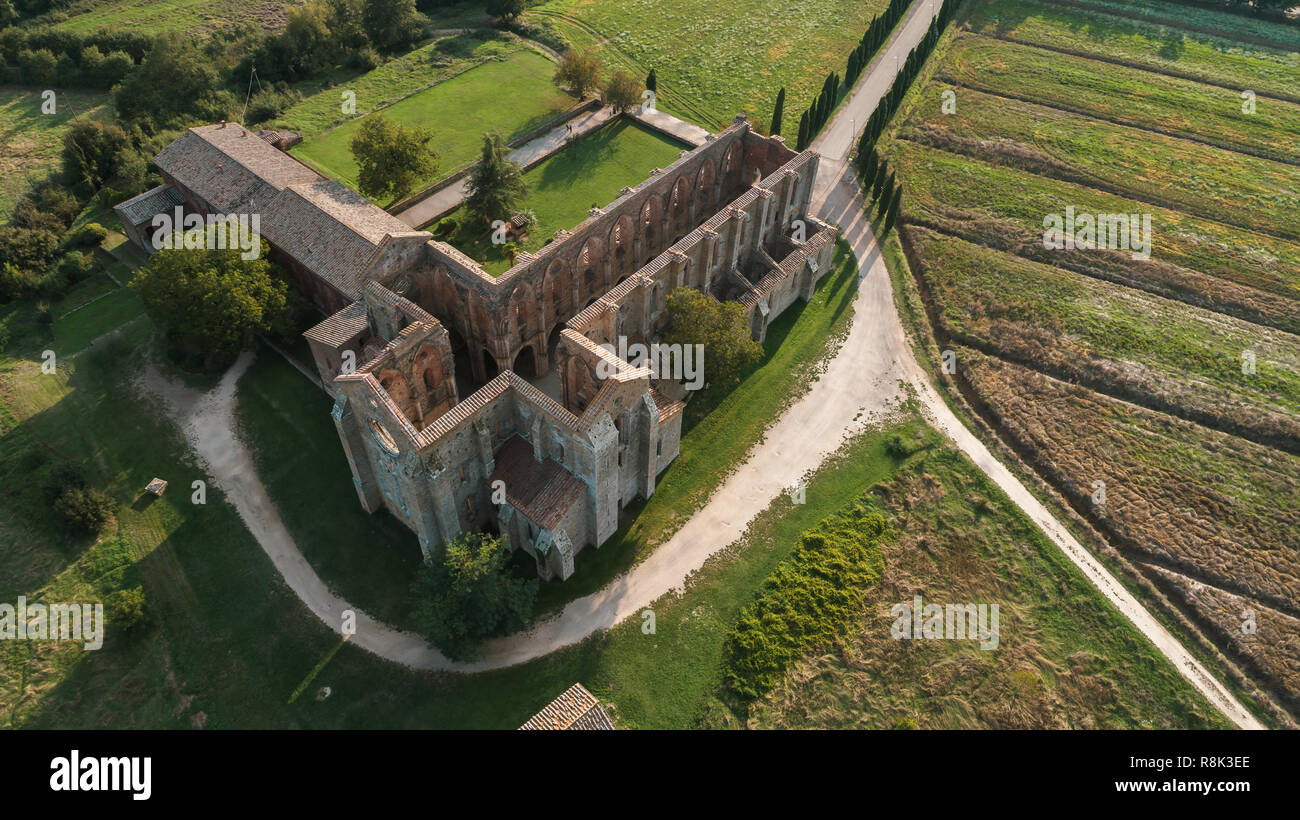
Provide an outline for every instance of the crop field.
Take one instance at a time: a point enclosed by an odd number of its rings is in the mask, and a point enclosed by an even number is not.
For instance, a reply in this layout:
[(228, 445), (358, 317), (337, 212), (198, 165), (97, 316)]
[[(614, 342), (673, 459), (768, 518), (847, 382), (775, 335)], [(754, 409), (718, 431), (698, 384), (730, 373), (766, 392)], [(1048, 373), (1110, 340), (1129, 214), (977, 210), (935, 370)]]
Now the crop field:
[[(1295, 28), (1207, 10), (1136, 0), (977, 0), (935, 57), (933, 77), (914, 89), (881, 146), (904, 186), (900, 238), (938, 342), (957, 353), (956, 385), (1007, 443), (1280, 703), (1293, 710), (1300, 704), (1300, 677), (1282, 672), (1300, 638), (1300, 554), (1300, 249), (1300, 91), (1300, 33)], [(1046, 247), (1044, 227), (1067, 212), (1151, 216), (1150, 259), (1130, 248)], [(1285, 645), (1270, 650), (1245, 641), (1225, 614), (1254, 606), (1269, 614)], [(956, 91), (956, 112), (941, 112), (941, 89)], [(1257, 92), (1255, 112), (1243, 110), (1242, 88)]]
[[(555, 65), (544, 55), (523, 47), (511, 49), (457, 75), (384, 106), (377, 101), (419, 78), (393, 71), (358, 86), (368, 94), (357, 93), (357, 112), (372, 111), (309, 137), (293, 150), (293, 154), (325, 175), (356, 189), (358, 169), (349, 146), (365, 118), (377, 112), (403, 125), (427, 127), (435, 134), (431, 145), (438, 156), (439, 168), (430, 178), (417, 181), (416, 190), (473, 161), (479, 153), (483, 133), (494, 130), (509, 140), (542, 124), (575, 102), (557, 88), (551, 80)], [(322, 92), (302, 104), (301, 113), (307, 123), (320, 124), (324, 102), (329, 102), (337, 113), (341, 94), (338, 88)], [(286, 123), (295, 123), (299, 106), (284, 115)]]
[[(1292, 332), (1300, 332), (1300, 316), (1294, 305), (1300, 298), (1300, 245), (1283, 239), (1103, 192), (1080, 184), (1070, 183), (901, 140), (892, 147), (891, 156), (901, 177), (910, 183), (902, 210), (907, 221), (1034, 260), (1063, 267)], [(1046, 250), (1042, 245), (1043, 215), (1063, 213), (1070, 205), (1085, 213), (1152, 213), (1153, 236), (1150, 260), (1134, 260), (1127, 251)]]
[[(589, 207), (606, 205), (618, 197), (623, 187), (636, 185), (648, 178), (653, 168), (670, 165), (686, 146), (623, 118), (583, 136), (526, 172), (524, 178), (528, 188), (523, 207), (533, 209), (539, 222), (520, 247), (526, 251), (535, 251), (551, 239), (558, 230), (573, 228), (588, 218)], [(457, 221), (458, 228), (447, 241), (484, 265), (488, 273), (498, 276), (511, 266), (502, 254), (500, 245), (493, 245), (488, 226), (472, 224), (461, 207), (446, 218)]]
[[(1296, 43), (1294, 29), (1265, 23), (1268, 33), (1286, 40), (1266, 45), (1251, 42), (1246, 24), (1261, 24), (1236, 15), (1175, 7), (1184, 25), (1153, 24), (1131, 17), (1131, 11), (1151, 3), (1116, 4), (1127, 9), (1124, 18), (1103, 11), (1041, 0), (975, 0), (968, 22), (972, 31), (1021, 43), (1081, 54), (1224, 87), (1237, 92), (1246, 88), (1262, 95), (1300, 103), (1300, 91), (1294, 79), (1300, 68), (1300, 43)], [(1197, 11), (1207, 21), (1191, 29), (1184, 24)]]
[[(1300, 453), (1300, 338), (1216, 313), (979, 246), (954, 237), (916, 229), (908, 241), (922, 261), (916, 274), (923, 277), (944, 331), (954, 340), (1073, 382)], [(1254, 373), (1243, 373), (1243, 352), (1255, 355)]]
[(529, 9), (527, 17), (548, 25), (580, 48), (595, 46), (607, 65), (626, 68), (642, 78), (653, 68), (659, 81), (658, 108), (715, 131), (743, 110), (767, 126), (779, 88), (787, 88), (785, 132), (798, 125), (799, 114), (813, 99), (829, 71), (843, 72), (846, 60), (873, 17), (887, 6), (885, 0), (854, 2), (846, 0), (763, 2), (759, 0), (731, 0), (725, 3), (703, 3), (680, 0), (554, 0)]
[(57, 91), (55, 113), (42, 114), (43, 100), (39, 89), (0, 87), (0, 220), (7, 221), (18, 199), (27, 188), (29, 177), (41, 177), (58, 165), (62, 147), (63, 136), (76, 118), (85, 117), (103, 119), (111, 117), (107, 94), (78, 91)]
[(959, 92), (956, 114), (918, 118), (903, 129), (902, 136), (935, 147), (1097, 188), (1288, 239), (1300, 239), (1300, 166), (1285, 164), (1132, 127), (1121, 126), (1048, 107), (964, 89)]
[[(1066, 559), (977, 469), (950, 449), (937, 448), (868, 490), (863, 504), (887, 517), (897, 535), (881, 545), (886, 571), (866, 597), (852, 630), (836, 646), (809, 653), (787, 672), (783, 684), (752, 708), (747, 725), (759, 728), (918, 728), (927, 729), (1166, 728), (1219, 726), (1223, 718), (1183, 691), (1183, 684), (1157, 664), (1126, 658), (1148, 656), (1151, 650), (1119, 624), (1120, 615), (1098, 603)], [(996, 651), (981, 651), (975, 642), (955, 640), (896, 640), (890, 635), (892, 605), (910, 600), (919, 591), (926, 603), (983, 602), (999, 604), (999, 643)]]
[(1293, 164), (1299, 163), (1293, 137), (1300, 132), (1300, 104), (1274, 100), (1264, 103), (1265, 112), (1249, 114), (1242, 111), (1242, 99), (1236, 91), (1118, 65), (977, 36), (961, 37), (950, 51), (938, 76), (956, 85), (1001, 96), (1012, 97), (1066, 111), (1208, 143), (1218, 147)]

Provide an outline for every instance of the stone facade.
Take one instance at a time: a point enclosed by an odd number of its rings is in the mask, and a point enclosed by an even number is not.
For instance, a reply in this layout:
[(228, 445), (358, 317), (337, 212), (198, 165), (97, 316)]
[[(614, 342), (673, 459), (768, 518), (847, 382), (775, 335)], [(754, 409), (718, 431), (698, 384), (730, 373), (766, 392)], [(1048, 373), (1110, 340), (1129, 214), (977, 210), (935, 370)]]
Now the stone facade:
[[(303, 290), (337, 311), (306, 333), (320, 376), (335, 398), (333, 416), (362, 507), (371, 512), (384, 508), (415, 532), (426, 555), (463, 532), (493, 529), (534, 558), (541, 578), (569, 578), (578, 553), (613, 536), (625, 505), (654, 494), (657, 477), (679, 453), (683, 385), (617, 357), (618, 341), (650, 344), (664, 327), (667, 293), (684, 286), (745, 305), (753, 336), (761, 341), (771, 320), (812, 289), (831, 266), (836, 229), (809, 216), (809, 202), (819, 160), (814, 152), (794, 153), (778, 138), (761, 137), (740, 118), (601, 209), (495, 278), (459, 251), (422, 233), (394, 225), (386, 214), (285, 163), (291, 160), (261, 139), (248, 140), (220, 126), (193, 129), (158, 155), (166, 179), (193, 206), (210, 212), (259, 200), (272, 214), (262, 222), (269, 243), (290, 265)], [(232, 181), (193, 169), (233, 158), (239, 166)]]

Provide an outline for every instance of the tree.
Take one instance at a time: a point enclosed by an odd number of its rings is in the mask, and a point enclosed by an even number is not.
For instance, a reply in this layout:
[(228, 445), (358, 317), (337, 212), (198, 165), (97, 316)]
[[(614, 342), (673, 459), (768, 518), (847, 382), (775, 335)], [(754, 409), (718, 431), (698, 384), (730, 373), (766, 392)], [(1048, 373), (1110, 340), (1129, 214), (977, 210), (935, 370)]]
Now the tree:
[(881, 197), (885, 179), (888, 173), (888, 161), (881, 157), (878, 167), (875, 178), (872, 183), (872, 196), (877, 199)]
[(518, 17), (525, 9), (525, 0), (486, 0), (485, 10), (492, 18), (509, 20)]
[(670, 345), (703, 345), (705, 377), (711, 390), (728, 391), (737, 384), (745, 370), (760, 360), (763, 354), (763, 345), (752, 339), (743, 306), (735, 301), (723, 302), (691, 288), (682, 287), (672, 291), (667, 298), (668, 323), (662, 339)]
[(112, 499), (99, 489), (84, 487), (72, 487), (64, 491), (54, 505), (55, 514), (71, 529), (85, 535), (98, 535), (112, 518), (114, 507)]
[(242, 259), (240, 249), (195, 249), (179, 247), (157, 251), (135, 275), (130, 284), (140, 296), (147, 313), (156, 324), (164, 329), (171, 354), (192, 369), (218, 370), (228, 365), (243, 347), (251, 343), (255, 333), (269, 331), (283, 321), (287, 308), (287, 288), (283, 280), (275, 277), (264, 242), (259, 257), (251, 260)]
[(130, 138), (120, 126), (91, 119), (77, 121), (64, 135), (63, 156), (64, 169), (68, 177), (84, 183), (92, 191), (97, 189), (107, 180), (116, 175), (116, 163), (123, 152), (131, 148)]
[(124, 119), (146, 123), (150, 127), (163, 127), (184, 115), (191, 114), (220, 100), (217, 94), (218, 76), (210, 58), (201, 51), (194, 37), (179, 31), (162, 33), (155, 38), (147, 56), (140, 66), (129, 72), (113, 93), (119, 115)]
[(770, 135), (778, 135), (781, 133), (785, 95), (785, 89), (783, 86), (779, 91), (774, 108), (770, 130)]
[(883, 232), (886, 233), (892, 228), (896, 220), (901, 206), (902, 188), (900, 184), (894, 191), (883, 227)]
[(894, 197), (895, 185), (895, 173), (891, 170), (887, 179), (882, 187), (882, 193), (879, 198), (879, 206), (877, 215), (878, 219), (884, 216), (888, 208), (892, 203)]
[(361, 15), (361, 23), (373, 46), (382, 52), (391, 53), (403, 50), (419, 39), (425, 18), (416, 11), (415, 0), (367, 0)]
[(645, 88), (657, 94), (657, 78), (655, 70), (652, 68), (646, 78), (645, 84)]
[(480, 159), (471, 172), (467, 180), (465, 205), (469, 213), (483, 221), (489, 222), (499, 219), (507, 219), (521, 205), (527, 189), (523, 179), (522, 168), (509, 157), (509, 149), (499, 134), (493, 132), (484, 134)]
[(421, 633), (448, 657), (457, 660), (471, 659), (476, 655), (482, 639), (519, 630), (530, 621), (539, 585), (537, 579), (520, 579), (512, 577), (506, 548), (501, 538), (481, 533), (463, 533), (446, 546), (442, 555), (421, 566), (417, 579), (412, 586), (415, 605), (413, 616)]
[(805, 109), (801, 116), (800, 121), (798, 138), (796, 144), (796, 148), (801, 151), (806, 148), (808, 141), (808, 113)]
[(433, 176), (437, 169), (437, 158), (428, 145), (434, 134), (427, 129), (417, 126), (409, 127), (389, 120), (380, 113), (364, 120), (349, 146), (359, 168), (358, 185), (360, 192), (373, 199), (388, 196), (398, 199), (410, 191), (417, 181)]
[(579, 52), (570, 47), (560, 58), (554, 76), (554, 81), (559, 85), (566, 88), (578, 99), (584, 98), (600, 85), (601, 63), (599, 59), (589, 52)]
[(634, 76), (624, 70), (618, 70), (608, 79), (603, 92), (603, 102), (617, 112), (622, 113), (636, 106), (639, 102), (642, 88)]

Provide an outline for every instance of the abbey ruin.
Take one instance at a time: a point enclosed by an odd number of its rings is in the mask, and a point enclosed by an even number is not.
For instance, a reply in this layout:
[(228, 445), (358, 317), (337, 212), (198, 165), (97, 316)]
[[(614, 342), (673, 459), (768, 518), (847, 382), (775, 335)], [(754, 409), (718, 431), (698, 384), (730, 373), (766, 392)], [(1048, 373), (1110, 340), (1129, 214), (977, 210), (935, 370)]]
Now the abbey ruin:
[(798, 299), (807, 299), (831, 266), (837, 230), (811, 216), (809, 202), (819, 157), (790, 150), (780, 137), (762, 137), (743, 116), (612, 202), (495, 277), (453, 247), (411, 228), (334, 180), (326, 179), (279, 149), (275, 132), (255, 134), (232, 122), (190, 129), (154, 158), (165, 184), (117, 207), (129, 236), (145, 245), (149, 217), (180, 204), (201, 214), (257, 212), (273, 258), (288, 271), (301, 291), (331, 316), (305, 332), (323, 382), (334, 398), (333, 415), (361, 505), (370, 512), (384, 508), (417, 534), (425, 555), (463, 532), (493, 528), (534, 558), (541, 578), (569, 578), (577, 553), (614, 535), (623, 506), (654, 494), (657, 477), (677, 455), (685, 393), (681, 384), (609, 352), (620, 343), (648, 344), (664, 329), (668, 292), (685, 286), (745, 306), (752, 337), (763, 340), (770, 322)]

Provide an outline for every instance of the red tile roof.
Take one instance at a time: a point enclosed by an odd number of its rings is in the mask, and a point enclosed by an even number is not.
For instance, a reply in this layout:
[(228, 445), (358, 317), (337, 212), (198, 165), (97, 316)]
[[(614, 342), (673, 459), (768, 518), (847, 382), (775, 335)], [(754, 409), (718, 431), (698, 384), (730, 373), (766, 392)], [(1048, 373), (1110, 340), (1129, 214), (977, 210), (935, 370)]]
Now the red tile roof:
[(495, 453), (495, 468), (488, 482), (504, 481), (507, 502), (542, 529), (552, 529), (584, 494), (586, 485), (552, 458), (540, 463), (535, 460), (532, 444), (518, 435), (512, 437)]

